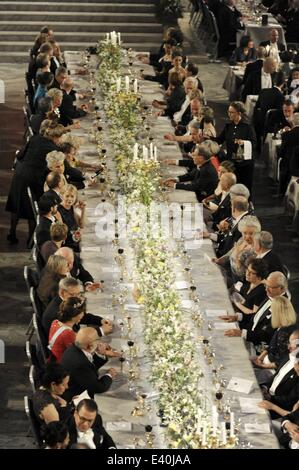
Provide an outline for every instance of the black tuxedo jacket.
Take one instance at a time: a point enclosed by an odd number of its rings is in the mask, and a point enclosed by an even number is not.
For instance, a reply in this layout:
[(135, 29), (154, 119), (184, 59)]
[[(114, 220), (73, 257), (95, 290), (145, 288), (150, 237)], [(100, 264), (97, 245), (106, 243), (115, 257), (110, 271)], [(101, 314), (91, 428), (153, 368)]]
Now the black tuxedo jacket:
[[(102, 417), (98, 414), (94, 423), (92, 427), (92, 431), (94, 432), (94, 436), (93, 440), (96, 447), (96, 449), (102, 449), (117, 448), (111, 436), (107, 432), (103, 426)], [(67, 423), (69, 432), (70, 440), (69, 446), (73, 445), (73, 444), (77, 443), (77, 429), (73, 415)]]
[(248, 63), (245, 68), (245, 70), (243, 78), (243, 84), (245, 84), (248, 77), (252, 72), (260, 71), (263, 65), (263, 60), (261, 59), (257, 59), (257, 60), (251, 63)]
[[(299, 377), (293, 367), (282, 379), (276, 389), (275, 394), (271, 399), (272, 402), (285, 409), (292, 409), (292, 408), (298, 400), (299, 394)], [(274, 379), (277, 375), (282, 367), (289, 361), (289, 357), (286, 357), (279, 367), (269, 383), (267, 384), (269, 389)]]
[(214, 229), (216, 229), (216, 225), (220, 223), (223, 220), (227, 218), (231, 215), (231, 201), (230, 194), (227, 194), (223, 201), (219, 203), (218, 208), (212, 215), (213, 225)]
[(55, 197), (57, 201), (57, 205), (59, 205), (62, 201), (62, 199), (60, 195), (52, 189), (50, 189), (44, 193), (44, 196), (48, 196), (46, 195), (53, 197), (53, 196)]
[[(281, 109), (284, 101), (284, 97), (281, 91), (278, 88), (274, 87), (269, 89), (263, 89), (260, 91), (258, 99), (255, 107), (254, 118), (255, 124), (260, 125), (264, 128), (264, 122), (266, 115), (267, 111), (271, 109)], [(257, 116), (256, 109), (260, 109), (259, 117)]]
[[(262, 88), (261, 85), (261, 69), (250, 73), (247, 78), (242, 92), (242, 99), (245, 103), (247, 95), (259, 95), (260, 92)], [(273, 85), (273, 77), (274, 79), (276, 73), (272, 73), (274, 74), (271, 74), (272, 80), (272, 87)]]
[(296, 126), (288, 132), (284, 132), (282, 135), (282, 139), (281, 148), (279, 154), (280, 158), (288, 158), (292, 149), (298, 146), (299, 140), (299, 126)]
[(63, 98), (62, 103), (59, 109), (60, 109), (60, 114), (61, 116), (60, 121), (62, 125), (66, 126), (72, 123), (74, 119), (82, 117), (86, 115), (86, 112), (83, 110), (74, 106), (73, 101), (73, 97), (69, 94), (67, 94), (64, 90), (63, 92)]
[[(284, 44), (280, 42), (277, 42), (277, 44), (279, 52), (282, 52), (286, 50), (284, 49), (286, 49)], [(269, 46), (270, 46), (270, 40), (266, 41), (264, 41), (260, 43), (260, 46), (264, 47)]]
[(84, 391), (87, 390), (90, 397), (93, 398), (95, 393), (105, 393), (110, 387), (112, 380), (110, 376), (104, 374), (100, 379), (98, 376), (98, 369), (104, 365), (107, 361), (107, 359), (102, 359), (94, 353), (93, 362), (90, 362), (83, 352), (74, 344), (65, 350), (61, 362), (61, 364), (70, 374), (69, 388), (65, 391), (64, 398), (69, 402), (74, 396), (79, 395)]
[[(236, 242), (240, 239), (242, 235), (240, 231), (238, 229), (238, 224), (235, 224), (228, 232), (224, 233), (219, 233), (217, 243), (218, 241), (218, 246), (216, 250), (216, 254), (218, 258), (222, 257), (224, 255), (229, 252)], [(247, 215), (248, 215), (248, 211), (242, 215), (242, 216), (240, 220)]]
[(269, 299), (268, 296), (262, 303), (257, 311), (254, 315), (246, 315), (246, 321), (248, 316), (249, 318), (246, 325), (247, 335), (247, 341), (252, 342), (256, 346), (260, 346), (263, 342), (268, 346), (275, 331), (272, 327), (271, 322), (271, 312), (270, 310), (271, 304), (263, 313), (256, 326), (254, 330), (252, 330), (254, 323), (254, 319), (256, 315), (258, 315), (259, 311)]
[(269, 274), (272, 272), (277, 271), (284, 272), (283, 270), (283, 266), (278, 255), (271, 250), (271, 251), (266, 254), (262, 259), (266, 262), (269, 269)]
[(53, 222), (49, 219), (43, 216), (39, 218), (39, 223), (36, 229), (36, 236), (38, 248), (41, 249), (42, 245), (47, 241), (51, 240), (50, 232), (50, 228)]
[(93, 283), (94, 281), (93, 277), (91, 275), (83, 266), (79, 258), (75, 253), (74, 255), (74, 264), (72, 269), (71, 272), (72, 277), (73, 277), (80, 280), (81, 281), (83, 285), (88, 282), (89, 282)]
[(269, 118), (267, 130), (267, 132), (271, 132), (275, 133), (279, 130), (284, 128), (285, 127), (290, 127), (290, 125), (286, 119), (282, 111), (283, 110), (276, 110)]
[[(208, 161), (198, 169), (196, 168), (186, 174), (179, 177), (179, 183), (176, 184), (176, 189), (181, 189), (189, 191), (194, 191), (196, 195), (199, 202), (201, 202), (204, 198), (213, 193), (217, 186), (218, 182), (218, 177), (216, 169), (210, 161)], [(190, 183), (186, 184), (184, 183), (189, 181), (191, 181)]]
[[(51, 325), (54, 320), (58, 318), (59, 308), (62, 302), (62, 300), (59, 296), (55, 296), (48, 305), (42, 315), (42, 325), (47, 339), (48, 338)], [(99, 328), (102, 324), (103, 317), (89, 313), (86, 313), (77, 327), (77, 325), (73, 326), (74, 331), (78, 331), (80, 325), (94, 326), (98, 332), (99, 336), (103, 336), (100, 328)]]

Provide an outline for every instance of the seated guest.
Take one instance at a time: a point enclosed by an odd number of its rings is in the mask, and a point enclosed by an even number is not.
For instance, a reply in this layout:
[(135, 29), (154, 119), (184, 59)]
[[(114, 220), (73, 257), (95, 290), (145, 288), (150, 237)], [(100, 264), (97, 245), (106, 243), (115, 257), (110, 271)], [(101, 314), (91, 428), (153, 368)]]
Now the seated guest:
[(281, 42), (279, 40), (279, 33), (277, 29), (273, 28), (269, 30), (269, 40), (261, 42), (260, 45), (268, 49), (269, 47), (269, 55), (273, 54), (276, 50), (279, 53), (285, 51), (285, 45)]
[[(254, 165), (253, 158), (253, 152), (256, 142), (256, 137), (251, 125), (247, 123), (245, 118), (246, 110), (244, 104), (241, 102), (235, 101), (230, 103), (228, 110), (228, 114), (230, 122), (226, 123), (224, 128), (220, 134), (215, 139), (218, 144), (226, 146), (227, 154), (224, 159), (227, 160), (233, 160), (235, 166), (237, 179), (238, 183), (244, 184), (251, 191), (253, 176)], [(248, 157), (245, 160), (245, 149)]]
[(49, 37), (48, 32), (40, 32), (35, 39), (34, 45), (33, 46), (31, 50), (31, 54), (32, 56), (36, 56), (42, 44), (43, 44), (48, 41)]
[(86, 115), (88, 110), (87, 106), (83, 104), (79, 107), (75, 106), (73, 103), (73, 98), (71, 95), (73, 88), (73, 82), (71, 78), (67, 78), (63, 80), (60, 86), (63, 92), (63, 96), (62, 103), (60, 107), (60, 122), (65, 126), (72, 124), (74, 119), (82, 117)]
[[(85, 207), (85, 203), (82, 201), (78, 201), (77, 197), (78, 193), (76, 187), (72, 185), (67, 185), (64, 192), (63, 197), (62, 203), (58, 206), (58, 210), (61, 216), (62, 220), (68, 227), (68, 236), (66, 241), (66, 245), (71, 248), (76, 252), (80, 252), (80, 245), (81, 235), (80, 230), (84, 227)], [(81, 211), (80, 217), (77, 212), (73, 209), (77, 206)]]
[(52, 196), (56, 198), (57, 198), (57, 202), (58, 204), (62, 202), (62, 195), (64, 188), (65, 184), (64, 180), (63, 173), (62, 174), (58, 171), (52, 171), (46, 176), (45, 186), (49, 188), (44, 194), (44, 196)]
[(175, 49), (177, 43), (174, 39), (170, 38), (164, 42), (164, 48), (165, 54), (159, 59), (158, 64), (158, 71), (156, 76), (148, 75), (144, 75), (142, 76), (145, 80), (156, 81), (162, 84), (166, 89), (168, 82), (168, 73), (172, 66), (172, 55)]
[[(272, 419), (276, 419), (280, 416), (289, 415), (288, 411), (285, 414), (284, 410), (291, 410), (298, 401), (299, 391), (299, 372), (298, 349), (299, 330), (295, 330), (290, 336), (289, 341), (289, 354), (281, 362), (276, 372), (265, 385), (261, 386), (265, 400), (261, 404), (263, 408), (269, 409)], [(273, 409), (272, 407), (267, 407), (269, 401), (277, 406)]]
[(288, 94), (290, 94), (299, 87), (299, 67), (294, 67), (291, 71), (287, 83), (288, 90)]
[(293, 102), (290, 100), (285, 100), (282, 106), (282, 110), (276, 110), (271, 116), (267, 125), (267, 129), (265, 129), (265, 132), (271, 132), (275, 134), (280, 131), (280, 132), (292, 129), (294, 124), (293, 121), (295, 107)]
[(70, 436), (70, 445), (77, 443), (86, 444), (89, 449), (115, 449), (116, 447), (114, 441), (104, 428), (101, 416), (98, 412), (98, 408), (96, 402), (90, 399), (82, 399), (76, 407), (75, 413), (68, 423), (68, 425)]
[(266, 299), (266, 292), (264, 284), (264, 280), (268, 274), (267, 264), (262, 259), (250, 258), (247, 263), (248, 265), (246, 270), (245, 279), (240, 288), (237, 289), (237, 284), (234, 288), (235, 290), (231, 297), (231, 299), (235, 309), (245, 314), (254, 314), (258, 310), (258, 306)]
[(242, 92), (242, 101), (245, 102), (248, 95), (259, 95), (260, 91), (265, 88), (273, 88), (273, 82), (277, 68), (277, 61), (271, 57), (266, 57), (260, 70), (256, 71), (250, 73), (247, 78)]
[(46, 96), (48, 88), (49, 88), (52, 83), (54, 79), (53, 73), (49, 72), (38, 72), (36, 77), (37, 79), (38, 86), (35, 94), (33, 100), (34, 107), (37, 109), (38, 107), (38, 100)]
[(75, 136), (70, 135), (69, 133), (69, 141), (63, 141), (63, 142), (60, 146), (61, 152), (63, 152), (65, 156), (65, 161), (73, 168), (77, 168), (96, 171), (100, 169), (100, 165), (84, 162), (78, 159), (77, 156), (78, 149), (79, 149), (81, 144), (76, 144)]
[[(65, 155), (61, 152), (55, 151), (48, 153), (46, 158), (48, 170), (51, 172), (54, 172), (59, 174), (61, 179), (60, 184), (61, 188), (60, 189), (61, 194), (59, 196), (59, 200), (58, 204), (62, 202), (62, 198), (61, 196), (63, 193), (67, 184), (67, 183), (66, 179), (64, 175), (66, 173), (65, 162), (64, 164), (65, 159)], [(45, 192), (48, 192), (49, 188), (47, 184), (47, 178), (44, 187)]]
[(30, 125), (32, 130), (35, 135), (39, 134), (41, 123), (49, 117), (49, 113), (51, 113), (53, 109), (53, 101), (51, 97), (47, 96), (44, 97), (39, 99), (37, 110), (37, 112), (30, 117)]
[(47, 365), (41, 380), (41, 387), (33, 394), (32, 399), (33, 409), (37, 419), (41, 424), (45, 423), (46, 424), (56, 421), (66, 422), (69, 418), (73, 408), (61, 397), (64, 393), (68, 386), (69, 380), (69, 374), (61, 365), (52, 363)]
[(184, 67), (182, 67), (183, 59), (183, 54), (181, 50), (177, 49), (173, 52), (172, 57), (172, 63), (173, 67), (169, 70), (168, 77), (168, 83), (173, 73), (177, 73), (178, 77), (183, 83), (186, 77), (186, 71)]
[(69, 433), (68, 428), (63, 422), (57, 421), (53, 421), (45, 425), (43, 425), (41, 429), (41, 435), (46, 449), (64, 449), (68, 448), (69, 444)]
[(45, 308), (50, 302), (58, 293), (58, 285), (60, 280), (65, 277), (69, 274), (69, 268), (66, 259), (61, 256), (57, 255), (50, 256), (46, 265), (42, 272), (40, 282), (37, 291), (38, 296), (43, 304)]
[[(50, 88), (56, 88), (60, 90), (61, 88), (61, 84), (62, 84), (64, 80), (68, 78), (68, 71), (66, 67), (62, 66), (61, 66), (57, 68), (55, 72), (55, 77), (53, 82)], [(75, 93), (71, 92), (71, 95)]]
[[(58, 294), (49, 304), (43, 313), (42, 318), (42, 325), (45, 331), (46, 337), (48, 337), (50, 328), (53, 321), (58, 318), (59, 308), (62, 302), (67, 300), (72, 297), (82, 297), (82, 287), (80, 281), (71, 277), (67, 277), (62, 279), (59, 283), (59, 290)], [(96, 315), (90, 313), (86, 313), (83, 319), (83, 323), (87, 325), (92, 325), (97, 329), (99, 336), (104, 336), (112, 333), (113, 329), (113, 323), (109, 320)]]
[(62, 247), (57, 250), (55, 254), (63, 257), (67, 260), (70, 273), (73, 277), (79, 279), (82, 283), (84, 287), (85, 291), (89, 292), (101, 288), (101, 284), (98, 282), (94, 282), (94, 280), (90, 273), (86, 270), (84, 268), (81, 262), (79, 257), (75, 254), (71, 248), (67, 247)]
[(210, 160), (212, 156), (212, 153), (205, 143), (198, 145), (192, 157), (197, 168), (196, 168), (184, 175), (180, 176), (176, 179), (171, 178), (165, 181), (164, 184), (175, 189), (181, 189), (189, 191), (194, 191), (199, 202), (201, 202), (207, 195), (212, 193), (216, 188), (218, 179), (216, 170)]
[(159, 63), (160, 59), (164, 56), (165, 52), (165, 42), (169, 40), (174, 40), (174, 45), (179, 47), (182, 45), (183, 41), (182, 33), (178, 29), (173, 27), (170, 27), (166, 29), (163, 39), (163, 41), (158, 51), (155, 53), (145, 54), (137, 53), (137, 59), (146, 64), (152, 65), (154, 67), (159, 69)]
[(272, 272), (267, 278), (265, 285), (266, 286), (267, 298), (259, 307), (255, 315), (244, 315), (241, 313), (234, 315), (220, 317), (225, 321), (232, 322), (239, 321), (240, 327), (242, 329), (232, 329), (225, 331), (225, 336), (232, 337), (242, 337), (253, 345), (256, 352), (258, 354), (266, 348), (270, 343), (275, 331), (271, 324), (271, 306), (272, 300), (276, 297), (281, 296), (286, 294), (288, 286), (287, 280), (283, 273), (279, 272)]
[(50, 69), (53, 74), (55, 75), (55, 73), (58, 67), (64, 66), (65, 67), (66, 65), (59, 44), (54, 38), (49, 40), (49, 42), (52, 46), (53, 50), (53, 55), (51, 59), (51, 65)]
[(51, 255), (54, 255), (57, 250), (61, 247), (67, 238), (68, 228), (65, 223), (59, 222), (53, 222), (50, 227), (50, 240), (49, 240), (42, 244), (40, 252), (45, 264), (47, 263), (48, 259)]
[(50, 67), (51, 61), (50, 56), (46, 53), (40, 53), (36, 58), (36, 73), (35, 80), (38, 84), (37, 79), (37, 75), (38, 73), (51, 72)]
[(223, 2), (219, 9), (217, 20), (218, 27), (221, 40), (219, 41), (218, 52), (218, 57), (229, 57), (231, 53), (236, 46), (236, 38), (237, 32), (244, 29), (241, 12), (236, 9), (236, 0), (223, 0)]
[(95, 393), (105, 393), (110, 387), (113, 379), (117, 373), (114, 368), (110, 368), (103, 376), (99, 377), (98, 370), (108, 361), (108, 357), (116, 357), (121, 355), (113, 351), (105, 344), (99, 342), (99, 337), (96, 330), (90, 327), (81, 328), (77, 334), (75, 344), (72, 345), (64, 352), (61, 363), (70, 373), (69, 389), (65, 391), (65, 398), (70, 399), (76, 395), (80, 395), (83, 391), (87, 390), (89, 396), (93, 398)]
[(57, 172), (61, 174), (64, 183), (63, 188), (61, 192), (64, 193), (67, 183), (72, 184), (78, 189), (83, 189), (85, 186), (85, 182), (84, 184), (85, 177), (81, 171), (71, 166), (66, 160), (65, 154), (61, 151), (55, 151), (49, 153), (46, 158), (48, 167), (49, 170)]
[(266, 231), (262, 231), (254, 235), (254, 250), (257, 255), (257, 259), (263, 259), (267, 264), (268, 269), (268, 273), (275, 271), (285, 272), (279, 257), (273, 250), (273, 237), (271, 233)]
[(202, 201), (204, 206), (203, 211), (204, 219), (207, 224), (212, 226), (216, 230), (219, 223), (223, 220), (231, 216), (231, 204), (230, 189), (236, 182), (236, 176), (232, 173), (226, 172), (221, 175), (216, 191), (219, 187), (220, 191), (221, 191), (219, 195), (215, 194), (206, 198)]
[(36, 228), (36, 235), (37, 245), (40, 249), (44, 243), (50, 239), (50, 228), (53, 223), (57, 221), (57, 210), (58, 196), (52, 195), (53, 194), (48, 195), (46, 194), (41, 197), (38, 203), (39, 211), (39, 222)]
[(177, 72), (173, 72), (170, 77), (169, 81), (169, 85), (166, 93), (167, 97), (165, 102), (154, 100), (152, 106), (160, 110), (160, 114), (173, 118), (173, 115), (178, 111), (179, 111), (185, 99), (185, 91), (180, 78)]
[(62, 303), (59, 308), (58, 318), (53, 321), (50, 328), (48, 341), (49, 341), (48, 347), (51, 352), (51, 358), (56, 362), (60, 363), (63, 353), (69, 346), (75, 342), (76, 335), (73, 329), (74, 326), (79, 324), (84, 317), (86, 309), (86, 300), (78, 297), (72, 297)]
[(256, 375), (258, 379), (259, 383), (263, 383), (269, 379), (274, 374), (275, 370), (288, 354), (288, 347), (290, 334), (299, 327), (296, 321), (296, 313), (289, 299), (282, 296), (280, 296), (273, 299), (271, 306), (271, 325), (275, 332), (273, 335), (268, 348), (264, 349), (259, 355), (254, 357), (251, 359), (254, 365)]
[(58, 89), (55, 86), (47, 91), (47, 96), (51, 98), (53, 102), (53, 112), (59, 121), (60, 119), (60, 111), (59, 109), (62, 103), (63, 95), (63, 94), (62, 90)]
[(198, 76), (198, 67), (194, 64), (190, 62), (186, 65), (185, 69), (186, 73), (186, 77), (192, 77), (196, 79), (198, 84), (197, 88), (203, 93), (204, 93), (204, 91), (202, 83)]
[(175, 113), (174, 114), (173, 119), (175, 123), (181, 123), (183, 117), (185, 113), (189, 111), (190, 118), (191, 120), (191, 114), (190, 106), (191, 96), (194, 96), (194, 90), (197, 90), (197, 81), (193, 77), (189, 77), (185, 79), (183, 84), (185, 92), (185, 99), (181, 106), (180, 110)]
[(239, 65), (248, 62), (252, 62), (256, 60), (257, 59), (256, 52), (253, 41), (250, 37), (251, 36), (242, 36), (240, 40), (240, 45), (233, 51), (232, 55), (229, 60), (229, 65), (234, 65), (238, 64)]

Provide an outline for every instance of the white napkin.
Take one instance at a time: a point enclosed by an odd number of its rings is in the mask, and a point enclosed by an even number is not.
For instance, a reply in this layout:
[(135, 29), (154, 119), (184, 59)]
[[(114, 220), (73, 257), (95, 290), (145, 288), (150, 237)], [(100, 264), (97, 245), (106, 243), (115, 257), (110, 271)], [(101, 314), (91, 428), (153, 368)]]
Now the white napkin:
[(250, 141), (245, 140), (244, 143), (244, 160), (251, 160), (252, 158), (252, 145)]
[(255, 386), (254, 382), (250, 380), (240, 378), (236, 377), (232, 377), (227, 387), (228, 390), (230, 390), (242, 393), (248, 394), (252, 392), (254, 390)]

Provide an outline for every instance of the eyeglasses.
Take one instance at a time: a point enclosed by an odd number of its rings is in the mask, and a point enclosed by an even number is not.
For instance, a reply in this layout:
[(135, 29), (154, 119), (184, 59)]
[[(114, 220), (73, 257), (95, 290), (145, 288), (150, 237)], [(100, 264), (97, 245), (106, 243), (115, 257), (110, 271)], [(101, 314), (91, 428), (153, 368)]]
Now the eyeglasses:
[(256, 275), (257, 273), (256, 272), (251, 270), (252, 269), (247, 268), (246, 272), (247, 270), (247, 273)]
[(282, 287), (278, 285), (276, 286), (270, 286), (266, 284), (265, 285), (266, 289), (277, 289)]
[(94, 421), (94, 419), (86, 419), (85, 417), (81, 416), (78, 414), (78, 417), (81, 423), (88, 423), (92, 425)]

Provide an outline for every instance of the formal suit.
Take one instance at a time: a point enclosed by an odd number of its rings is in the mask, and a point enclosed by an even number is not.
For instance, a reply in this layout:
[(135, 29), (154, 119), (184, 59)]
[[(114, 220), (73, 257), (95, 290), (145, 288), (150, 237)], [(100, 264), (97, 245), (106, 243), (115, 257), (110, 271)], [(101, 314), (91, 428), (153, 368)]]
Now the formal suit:
[(292, 175), (290, 172), (290, 164), (293, 171), (297, 171), (297, 154), (296, 147), (298, 147), (299, 139), (299, 125), (287, 132), (284, 132), (282, 135), (281, 148), (280, 146), (279, 156), (282, 160), (280, 167), (280, 174), (279, 183), (280, 193), (284, 194), (287, 188), (289, 182)]
[(218, 207), (216, 211), (213, 214), (212, 212), (213, 228), (217, 230), (217, 224), (218, 224), (223, 220), (227, 218), (231, 215), (231, 199), (230, 194), (227, 194), (223, 200), (224, 201), (219, 201)]
[(83, 351), (78, 348), (74, 343), (64, 353), (60, 364), (70, 373), (69, 389), (65, 392), (64, 397), (67, 401), (71, 400), (75, 395), (79, 395), (86, 390), (92, 399), (96, 393), (105, 393), (110, 387), (112, 380), (109, 375), (103, 375), (100, 379), (98, 376), (98, 369), (104, 365), (108, 359), (104, 359), (94, 354), (92, 362), (87, 358)]
[(74, 255), (74, 264), (72, 269), (70, 273), (71, 273), (72, 277), (79, 279), (82, 283), (84, 285), (87, 283), (93, 283), (94, 281), (93, 277), (92, 276), (83, 266), (81, 262), (79, 257), (75, 254)]
[[(242, 92), (242, 101), (245, 102), (247, 97), (247, 95), (259, 95), (260, 92), (262, 88), (262, 78), (261, 74), (262, 68), (260, 70), (256, 71), (250, 73), (247, 78)], [(275, 72), (271, 74), (272, 86), (273, 88), (273, 80), (275, 76)]]
[(73, 99), (71, 95), (63, 91), (63, 98), (62, 103), (59, 109), (60, 111), (60, 116), (61, 114), (60, 120), (61, 124), (65, 126), (72, 124), (74, 119), (82, 117), (86, 115), (85, 111), (81, 109), (76, 107), (73, 103)]
[(40, 127), (42, 122), (47, 118), (45, 113), (36, 112), (38, 113), (31, 115), (30, 120), (30, 125), (32, 130), (35, 135), (39, 134)]
[[(96, 418), (94, 423), (91, 428), (94, 434), (93, 439), (96, 449), (102, 449), (117, 448), (111, 436), (107, 432), (104, 427), (101, 416), (98, 414)], [(77, 443), (78, 439), (78, 431), (76, 427), (75, 418), (72, 416), (66, 424), (68, 428), (69, 432), (70, 441), (69, 446), (73, 445), (73, 444)]]
[[(225, 233), (222, 232), (218, 234), (218, 240), (217, 238), (218, 246), (216, 252), (217, 257), (219, 258), (223, 256), (231, 250), (236, 242), (240, 239), (242, 235), (238, 228), (238, 223), (235, 223), (229, 231)], [(247, 214), (248, 216), (248, 212), (245, 212), (240, 218), (238, 222), (244, 218)]]
[[(259, 94), (258, 100), (257, 100), (254, 112), (254, 122), (257, 130), (258, 125), (262, 130), (264, 126), (264, 122), (266, 115), (267, 111), (270, 109), (275, 109), (280, 110), (282, 107), (284, 101), (284, 97), (281, 91), (276, 87), (268, 89), (262, 89)], [(260, 109), (260, 111), (257, 116), (257, 110)]]
[(284, 272), (282, 263), (278, 255), (271, 250), (264, 256), (262, 258), (267, 264), (269, 271), (268, 270), (269, 275), (271, 272), (277, 271)]
[(236, 46), (236, 35), (238, 31), (244, 29), (244, 25), (240, 21), (242, 14), (235, 8), (231, 8), (228, 6), (223, 4), (219, 7), (217, 21), (221, 40), (219, 42), (218, 53), (219, 57), (225, 56), (229, 55)]
[(263, 60), (262, 59), (258, 59), (254, 62), (250, 63), (249, 62), (246, 66), (243, 78), (243, 83), (244, 85), (249, 75), (253, 72), (260, 71), (262, 68), (263, 64)]
[(51, 189), (50, 189), (44, 193), (44, 196), (48, 196), (53, 197), (56, 199), (57, 203), (57, 205), (61, 203), (62, 202), (62, 198), (55, 190)]
[(265, 129), (265, 132), (277, 133), (277, 132), (285, 127), (292, 127), (292, 124), (286, 120), (282, 110), (275, 110), (277, 111), (273, 111), (273, 112), (269, 118), (268, 122), (267, 129)]
[[(285, 51), (286, 49), (284, 44), (278, 41), (277, 44), (278, 51), (281, 52)], [(264, 41), (260, 43), (260, 46), (265, 47), (270, 46), (272, 44), (270, 40), (266, 41)]]
[[(275, 374), (267, 384), (268, 389), (271, 395), (271, 402), (276, 404), (282, 408), (290, 411), (298, 400), (299, 394), (299, 377), (293, 367), (291, 369), (292, 364), (290, 364), (288, 355), (281, 363), (278, 368)], [(277, 377), (282, 372), (282, 368), (288, 365), (289, 363), (290, 367), (286, 371), (280, 378), (280, 380), (275, 389), (274, 394), (271, 394), (271, 387), (274, 381)], [(275, 412), (271, 412), (272, 419), (276, 419), (278, 416)]]
[(36, 228), (36, 236), (38, 248), (41, 249), (42, 245), (47, 241), (51, 240), (50, 232), (50, 228), (53, 222), (54, 221), (46, 217), (42, 216), (43, 217), (40, 217), (38, 226)]
[[(206, 161), (199, 169), (196, 168), (191, 171), (185, 175), (179, 176), (179, 183), (176, 184), (176, 189), (181, 189), (189, 191), (194, 191), (199, 202), (201, 202), (204, 198), (213, 193), (217, 186), (218, 182), (218, 177), (216, 169), (210, 161)], [(190, 184), (186, 182), (191, 181)]]
[[(243, 319), (240, 323), (241, 329), (245, 331), (246, 340), (254, 344), (257, 351), (266, 349), (264, 346), (269, 344), (273, 335), (275, 330), (272, 328), (271, 321), (271, 299), (267, 298), (259, 307), (257, 311), (254, 315), (243, 315)], [(261, 314), (262, 309), (263, 309), (263, 313)]]
[(165, 115), (170, 117), (173, 118), (174, 113), (180, 110), (183, 103), (184, 103), (186, 95), (183, 86), (176, 86), (173, 90), (171, 94), (167, 99), (166, 101), (167, 103), (167, 107), (164, 113)]
[[(58, 314), (59, 310), (62, 300), (60, 296), (55, 296), (48, 305), (42, 315), (42, 325), (45, 332), (47, 338), (48, 338), (51, 325), (53, 321), (58, 318)], [(78, 325), (86, 325), (93, 326), (97, 329), (99, 336), (102, 336), (102, 331), (100, 328), (102, 324), (103, 317), (89, 313), (86, 313), (81, 321)], [(73, 327), (74, 331), (78, 331), (79, 327), (76, 325)]]

